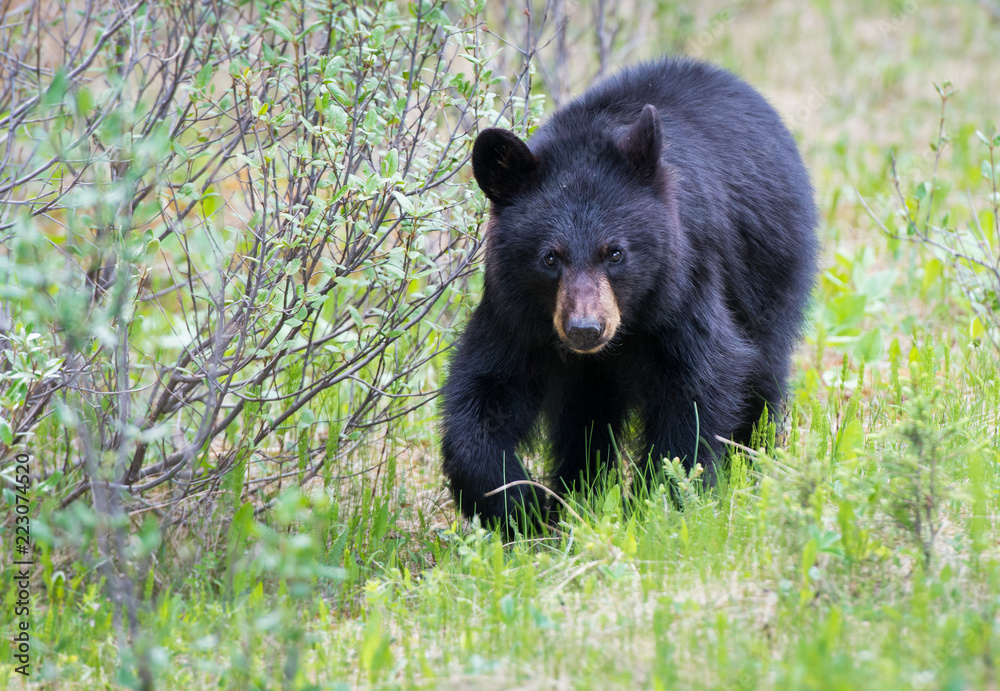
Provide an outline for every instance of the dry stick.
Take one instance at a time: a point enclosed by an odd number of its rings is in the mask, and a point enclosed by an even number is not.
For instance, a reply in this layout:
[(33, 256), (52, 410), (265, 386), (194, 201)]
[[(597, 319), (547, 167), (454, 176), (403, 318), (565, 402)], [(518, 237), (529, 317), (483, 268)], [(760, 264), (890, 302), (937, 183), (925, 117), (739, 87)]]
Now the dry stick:
[(762, 457), (761, 453), (752, 449), (749, 447), (718, 435), (715, 435), (715, 439), (720, 442), (738, 449), (756, 458)]
[(578, 520), (582, 523), (584, 522), (583, 518), (561, 497), (551, 489), (540, 483), (530, 480), (522, 480), (518, 481), (513, 481), (488, 492), (483, 495), (487, 497), (494, 495), (509, 488), (520, 485), (528, 485), (539, 489), (553, 497), (559, 502)]
[(792, 468), (786, 464), (782, 463), (773, 457), (765, 455), (746, 446), (729, 439), (716, 435), (715, 437), (717, 441), (733, 447), (750, 455), (755, 458), (761, 458), (766, 459), (770, 462), (780, 467), (787, 472), (791, 472)]

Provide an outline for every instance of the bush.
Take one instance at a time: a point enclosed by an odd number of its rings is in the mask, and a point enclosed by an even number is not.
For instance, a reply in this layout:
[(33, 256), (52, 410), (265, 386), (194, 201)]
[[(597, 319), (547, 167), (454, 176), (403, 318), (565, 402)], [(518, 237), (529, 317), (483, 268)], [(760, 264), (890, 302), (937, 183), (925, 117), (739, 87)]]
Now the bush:
[(892, 184), (896, 207), (893, 214), (885, 220), (869, 208), (869, 212), (882, 230), (894, 241), (906, 240), (929, 250), (938, 262), (937, 266), (949, 269), (973, 316), (970, 328), (973, 339), (986, 339), (991, 344), (993, 356), (1000, 356), (1000, 190), (1000, 135), (994, 127), (985, 132), (977, 130), (975, 134), (985, 149), (979, 172), (985, 183), (985, 190), (965, 189), (968, 214), (965, 224), (960, 223), (948, 206), (942, 213), (941, 202), (947, 197), (953, 182), (938, 178), (941, 157), (950, 140), (946, 130), (946, 107), (955, 90), (946, 80), (942, 85), (935, 85), (941, 102), (941, 106), (937, 137), (923, 158), (930, 161), (932, 168), (929, 178), (915, 184), (910, 193), (906, 193), (894, 157), (892, 163)]
[(0, 124), (6, 133), (0, 170), (0, 271), (6, 311), (1, 315), (0, 444), (5, 466), (25, 448), (38, 460), (34, 466), (62, 507), (91, 492), (99, 513), (120, 517), (132, 509), (153, 509), (166, 526), (218, 515), (220, 497), (227, 516), (246, 501), (265, 506), (281, 487), (321, 478), (327, 485), (373, 464), (348, 467), (368, 438), (433, 397), (437, 381), (433, 366), (464, 309), (464, 295), (479, 248), (483, 213), (462, 170), (479, 121), (502, 124), (525, 118), (524, 99), (498, 98), (477, 18), (485, 3), (398, 2), (179, 3), (89, 4), (29, 1), (5, 17), (2, 52), (11, 58), (0, 96)]

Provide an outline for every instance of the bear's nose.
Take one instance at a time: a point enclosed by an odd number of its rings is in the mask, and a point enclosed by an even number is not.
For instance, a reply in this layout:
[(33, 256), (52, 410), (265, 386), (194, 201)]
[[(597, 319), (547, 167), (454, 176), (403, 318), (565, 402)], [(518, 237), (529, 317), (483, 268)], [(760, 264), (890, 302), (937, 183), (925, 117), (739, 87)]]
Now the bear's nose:
[(576, 350), (585, 351), (592, 349), (596, 346), (603, 332), (603, 327), (596, 317), (571, 317), (568, 321), (565, 333), (572, 348)]

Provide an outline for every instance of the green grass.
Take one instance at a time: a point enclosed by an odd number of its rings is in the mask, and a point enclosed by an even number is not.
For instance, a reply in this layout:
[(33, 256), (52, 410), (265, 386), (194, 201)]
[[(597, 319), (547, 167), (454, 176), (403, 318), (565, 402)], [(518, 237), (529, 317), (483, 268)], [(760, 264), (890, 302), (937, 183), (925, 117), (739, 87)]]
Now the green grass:
[[(243, 509), (226, 530), (230, 556), (199, 552), (198, 534), (182, 544), (162, 544), (152, 521), (132, 544), (143, 601), (131, 646), (99, 579), (92, 541), (79, 554), (58, 537), (76, 523), (87, 529), (87, 512), (47, 513), (52, 523), (40, 522), (34, 601), (32, 689), (140, 688), (147, 672), (158, 689), (461, 688), (996, 689), (1000, 649), (1000, 376), (995, 355), (971, 327), (971, 312), (950, 268), (924, 248), (888, 239), (875, 228), (854, 190), (891, 216), (890, 150), (895, 151), (907, 194), (931, 173), (925, 150), (936, 134), (939, 103), (932, 84), (949, 78), (960, 90), (949, 104), (950, 143), (937, 174), (945, 189), (938, 208), (960, 224), (969, 217), (966, 190), (980, 199), (983, 150), (974, 136), (1000, 114), (996, 69), (1000, 29), (981, 3), (917, 4), (913, 12), (862, 3), (740, 3), (702, 55), (738, 71), (771, 98), (799, 136), (823, 214), (824, 267), (803, 345), (796, 357), (786, 427), (776, 446), (738, 457), (717, 491), (702, 495), (689, 488), (683, 513), (661, 494), (633, 501), (616, 485), (583, 499), (550, 536), (511, 543), (457, 520), (441, 488), (432, 405), (412, 415), (391, 448), (405, 449), (383, 475), (345, 482), (343, 496), (287, 494), (262, 522)], [(0, 658), (0, 686), (17, 689), (24, 683), (7, 654)], [(695, 14), (694, 34), (727, 6), (719, 2)], [(16, 593), (0, 588), (3, 612), (12, 612)]]
[[(629, 510), (616, 486), (570, 515), (556, 536), (504, 545), (497, 535), (457, 528), (419, 536), (427, 562), (418, 572), (389, 553), (361, 584), (344, 589), (344, 572), (314, 573), (314, 533), (261, 535), (256, 559), (274, 560), (273, 571), (233, 596), (194, 575), (176, 591), (160, 592), (142, 618), (141, 651), (163, 688), (327, 688), (335, 682), (384, 688), (558, 688), (570, 682), (574, 688), (991, 688), (1000, 642), (994, 635), (1000, 582), (995, 516), (1000, 480), (996, 436), (1000, 375), (971, 349), (953, 354), (946, 372), (932, 340), (914, 352), (909, 374), (901, 373), (901, 405), (892, 380), (868, 370), (864, 389), (851, 393), (840, 378), (822, 387), (812, 414), (801, 413), (785, 447), (745, 468), (740, 457), (729, 482), (716, 494), (695, 498), (681, 514), (659, 493)], [(50, 647), (43, 656), (57, 688), (87, 688), (129, 679), (118, 667), (112, 608), (90, 587), (53, 602), (36, 635)], [(921, 533), (911, 518), (920, 512), (930, 516), (936, 533)], [(299, 523), (308, 512), (290, 508), (276, 520)], [(860, 373), (848, 366), (848, 383)]]

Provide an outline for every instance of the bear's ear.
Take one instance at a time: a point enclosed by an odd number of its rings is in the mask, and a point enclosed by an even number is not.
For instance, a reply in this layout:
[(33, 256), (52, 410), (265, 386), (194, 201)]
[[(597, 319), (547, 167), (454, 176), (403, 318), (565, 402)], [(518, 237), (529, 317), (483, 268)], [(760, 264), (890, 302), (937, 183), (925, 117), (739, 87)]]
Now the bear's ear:
[(652, 180), (656, 175), (659, 169), (662, 150), (662, 142), (660, 130), (660, 117), (655, 106), (648, 104), (643, 107), (638, 119), (628, 129), (624, 135), (617, 143), (619, 150), (632, 166), (642, 180)]
[(498, 128), (487, 128), (478, 135), (473, 148), (472, 157), (474, 175), (480, 187), (491, 201), (499, 205), (509, 203), (511, 198), (534, 181), (538, 165), (538, 159), (528, 148), (526, 144), (511, 131)]

